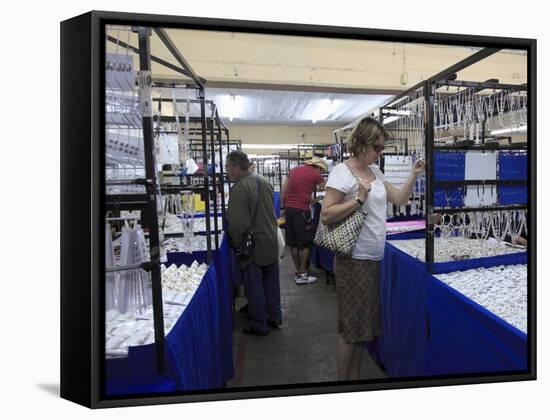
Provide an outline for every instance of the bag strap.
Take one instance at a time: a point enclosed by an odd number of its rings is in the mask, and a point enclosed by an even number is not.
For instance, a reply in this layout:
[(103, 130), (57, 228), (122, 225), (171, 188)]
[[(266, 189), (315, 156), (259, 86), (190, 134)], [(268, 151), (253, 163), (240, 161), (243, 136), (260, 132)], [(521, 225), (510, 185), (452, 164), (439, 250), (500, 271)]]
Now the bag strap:
[(254, 228), (256, 218), (257, 210), (259, 204), (260, 192), (260, 185), (259, 176), (255, 175), (258, 193), (257, 198), (257, 202), (255, 208), (253, 212), (251, 230)]
[(357, 181), (359, 181), (359, 179), (355, 173), (352, 168), (347, 162), (346, 160), (345, 162), (343, 162), (346, 166), (352, 175), (356, 180)]

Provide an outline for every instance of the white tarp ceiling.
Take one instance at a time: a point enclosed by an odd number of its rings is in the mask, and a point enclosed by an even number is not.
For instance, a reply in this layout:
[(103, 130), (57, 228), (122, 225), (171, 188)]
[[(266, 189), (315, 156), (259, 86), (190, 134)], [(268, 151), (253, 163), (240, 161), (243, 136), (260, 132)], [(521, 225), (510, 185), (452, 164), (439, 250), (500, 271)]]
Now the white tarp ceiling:
[[(354, 120), (361, 115), (371, 111), (391, 97), (384, 95), (348, 94), (274, 90), (244, 89), (206, 88), (206, 99), (214, 101), (217, 107), (220, 117), (226, 124), (307, 125), (344, 125)], [(162, 115), (169, 115), (173, 114), (171, 102), (164, 102)], [(184, 117), (186, 110), (186, 104), (179, 101), (178, 106), (179, 115)], [(191, 116), (200, 115), (198, 104), (191, 104)], [(187, 93), (183, 90), (177, 90), (176, 96), (178, 100), (185, 100)], [(166, 89), (162, 89), (163, 98), (172, 98), (172, 93)]]

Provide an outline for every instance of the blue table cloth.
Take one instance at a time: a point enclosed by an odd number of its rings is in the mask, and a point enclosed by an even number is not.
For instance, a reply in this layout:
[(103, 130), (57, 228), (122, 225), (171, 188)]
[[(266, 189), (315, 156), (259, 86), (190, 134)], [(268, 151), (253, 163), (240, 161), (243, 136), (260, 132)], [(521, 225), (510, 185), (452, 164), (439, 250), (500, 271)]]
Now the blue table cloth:
[[(390, 377), (423, 376), (428, 375), (515, 371), (526, 369), (527, 357), (527, 336), (523, 333), (455, 290), (447, 286), (427, 272), (425, 264), (387, 243), (381, 269), (381, 299), (383, 334), (367, 346), (376, 361), (383, 363)], [(504, 259), (508, 258), (507, 264), (515, 264), (527, 257), (525, 252), (519, 254), (440, 264), (438, 268), (444, 272), (469, 269), (472, 265), (489, 267), (502, 264)]]
[(402, 252), (390, 244), (386, 244), (385, 253), (381, 268), (381, 282), (380, 286), (383, 333), (379, 338), (381, 361), (384, 365), (389, 376), (394, 377), (415, 376), (423, 374), (427, 342), (426, 285), (426, 267), (416, 259)]
[[(224, 238), (219, 250), (213, 253), (213, 260), (190, 302), (165, 339), (167, 370), (165, 377), (156, 375), (155, 345), (130, 347), (127, 358), (108, 360), (106, 364), (106, 387), (107, 395), (138, 393), (146, 393), (224, 388), (225, 384), (233, 375), (232, 310), (232, 280), (230, 271), (225, 269), (229, 256), (228, 238)], [(206, 251), (192, 254), (178, 253), (177, 258), (168, 254), (169, 261), (188, 264), (195, 260), (203, 263), (206, 258)]]
[(275, 211), (276, 217), (278, 218), (280, 217), (281, 209), (280, 196), (280, 192), (274, 192), (273, 194), (273, 198)]
[(429, 335), (426, 352), (425, 375), (458, 374), (513, 371), (527, 370), (527, 335), (431, 275), (428, 280), (427, 303), (427, 316)]

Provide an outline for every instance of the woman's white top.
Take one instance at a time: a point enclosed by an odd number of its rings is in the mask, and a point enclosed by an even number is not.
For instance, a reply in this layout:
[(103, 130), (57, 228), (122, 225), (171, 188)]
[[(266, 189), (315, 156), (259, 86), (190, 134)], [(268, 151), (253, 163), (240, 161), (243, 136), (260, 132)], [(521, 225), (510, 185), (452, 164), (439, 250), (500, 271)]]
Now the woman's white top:
[[(384, 183), (385, 179), (384, 175), (376, 165), (370, 165), (369, 167), (376, 177), (376, 180), (372, 182), (371, 187), (366, 200), (361, 208), (368, 213), (361, 231), (351, 258), (378, 261), (383, 259), (384, 253), (386, 233), (387, 195)], [(345, 193), (344, 202), (356, 198), (358, 191), (357, 181), (346, 164), (340, 163), (333, 168), (329, 175), (326, 186)]]

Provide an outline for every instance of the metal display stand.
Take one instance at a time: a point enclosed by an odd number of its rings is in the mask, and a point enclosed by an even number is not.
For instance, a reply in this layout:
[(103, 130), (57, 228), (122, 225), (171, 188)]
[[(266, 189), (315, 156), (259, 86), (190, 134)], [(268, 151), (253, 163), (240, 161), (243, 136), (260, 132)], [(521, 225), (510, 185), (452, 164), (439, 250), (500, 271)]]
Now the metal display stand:
[(115, 267), (105, 272), (129, 270), (140, 268), (150, 272), (152, 293), (154, 331), (158, 374), (162, 374), (166, 372), (165, 353), (164, 322), (162, 292), (162, 281), (160, 263), (160, 248), (157, 203), (157, 184), (154, 151), (152, 105), (150, 93), (151, 81), (151, 62), (150, 43), (151, 29), (142, 27), (133, 27), (132, 31), (138, 33), (139, 47), (137, 51), (139, 58), (140, 70), (138, 74), (143, 136), (145, 171), (145, 178), (125, 180), (107, 181), (105, 185), (141, 185), (145, 187), (146, 194), (126, 194), (106, 195), (105, 206), (105, 211), (120, 210), (140, 210), (142, 226), (149, 231), (150, 251), (150, 261), (141, 264)]
[[(202, 198), (205, 202), (205, 213), (207, 244), (208, 262), (210, 262), (212, 249), (211, 241), (212, 223), (211, 219), (213, 216), (214, 233), (214, 248), (218, 250), (220, 245), (217, 234), (223, 231), (218, 224), (217, 215), (219, 210), (217, 200), (218, 191), (220, 195), (220, 204), (223, 222), (225, 225), (225, 201), (224, 186), (228, 181), (224, 173), (223, 148), (229, 148), (229, 132), (221, 120), (214, 102), (210, 100), (205, 100), (200, 91), (200, 86), (185, 86), (197, 90), (197, 95), (203, 99), (188, 100), (192, 104), (201, 104), (201, 117), (189, 117), (189, 152), (192, 159), (203, 162), (203, 173), (181, 176), (179, 185), (161, 185), (162, 193), (172, 194), (184, 191), (191, 191), (200, 193)], [(176, 123), (176, 118), (171, 116), (159, 116), (158, 121), (160, 127), (163, 123)], [(155, 86), (159, 87), (176, 89), (182, 86), (155, 82)], [(160, 98), (152, 99), (161, 106), (163, 102), (172, 102), (172, 99)], [(176, 133), (178, 132), (159, 128), (159, 133)], [(203, 108), (208, 108), (209, 114), (208, 118), (203, 118)], [(226, 137), (226, 142), (224, 146), (222, 131)], [(182, 99), (177, 99), (176, 102), (187, 102)], [(212, 206), (214, 217), (210, 212)]]
[[(433, 273), (434, 265), (434, 214), (439, 213), (448, 214), (528, 209), (525, 205), (478, 207), (462, 207), (458, 208), (438, 207), (434, 206), (434, 191), (436, 186), (465, 185), (526, 185), (527, 180), (501, 180), (435, 181), (434, 176), (434, 151), (441, 150), (527, 150), (527, 144), (523, 143), (514, 145), (508, 137), (492, 139), (486, 136), (485, 127), (487, 121), (486, 117), (476, 122), (482, 125), (481, 144), (475, 144), (468, 138), (466, 143), (453, 140), (455, 144), (445, 145), (437, 145), (435, 139), (435, 129), (440, 128), (434, 111), (437, 89), (441, 87), (458, 87), (466, 89), (472, 94), (486, 89), (493, 90), (493, 96), (496, 90), (517, 91), (527, 91), (527, 85), (521, 85), (499, 84), (495, 79), (483, 82), (456, 81), (456, 73), (482, 60), (499, 51), (495, 48), (485, 48), (434, 76), (414, 86), (401, 94), (394, 97), (380, 108), (380, 117), (382, 122), (386, 116), (393, 115), (391, 111), (395, 109), (394, 105), (406, 98), (413, 100), (424, 101), (424, 123), (423, 132), (426, 167), (425, 171), (426, 183), (426, 210), (425, 214), (426, 226), (426, 242), (425, 259), (428, 271)], [(504, 140), (509, 140), (507, 145), (500, 145), (494, 141), (490, 142), (486, 140)], [(500, 112), (510, 112), (510, 107), (504, 107)]]
[[(205, 199), (205, 217), (207, 237), (207, 263), (211, 263), (212, 257), (210, 211), (211, 191), (213, 195), (215, 242), (215, 248), (219, 249), (216, 195), (217, 189), (221, 187), (221, 209), (225, 213), (225, 198), (223, 192), (223, 187), (225, 180), (222, 167), (222, 130), (226, 136), (226, 144), (229, 150), (229, 132), (222, 122), (213, 102), (205, 100), (205, 80), (196, 75), (167, 34), (165, 30), (158, 28), (133, 27), (132, 31), (137, 33), (140, 47), (135, 47), (107, 35), (106, 40), (136, 53), (139, 57), (140, 69), (139, 73), (140, 101), (143, 133), (145, 177), (136, 179), (109, 181), (105, 185), (140, 185), (145, 187), (145, 194), (108, 194), (105, 198), (105, 211), (140, 210), (142, 226), (149, 231), (150, 261), (144, 263), (112, 268), (105, 271), (119, 271), (140, 268), (150, 271), (151, 277), (155, 343), (157, 363), (157, 371), (161, 374), (166, 373), (166, 365), (161, 271), (160, 266), (160, 249), (157, 198), (158, 193), (172, 193), (186, 190), (201, 191)], [(179, 186), (158, 186), (157, 181), (156, 166), (154, 154), (154, 123), (158, 123), (156, 135), (160, 134), (160, 124), (171, 119), (162, 116), (155, 121), (153, 109), (154, 100), (151, 94), (151, 89), (160, 85), (151, 77), (151, 61), (157, 62), (190, 78), (190, 82), (182, 87), (197, 90), (197, 99), (192, 102), (200, 104), (200, 117), (190, 120), (195, 126), (192, 132), (197, 151), (202, 159), (204, 168), (201, 184), (183, 183)], [(174, 57), (181, 67), (176, 66), (151, 55), (150, 40), (153, 30)], [(216, 151), (220, 162), (220, 173), (215, 173)], [(212, 113), (208, 118), (206, 112), (207, 103), (212, 106)], [(209, 161), (215, 169), (209, 174)], [(162, 86), (176, 88), (180, 86)], [(208, 148), (208, 136), (211, 143)]]

